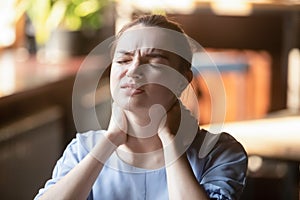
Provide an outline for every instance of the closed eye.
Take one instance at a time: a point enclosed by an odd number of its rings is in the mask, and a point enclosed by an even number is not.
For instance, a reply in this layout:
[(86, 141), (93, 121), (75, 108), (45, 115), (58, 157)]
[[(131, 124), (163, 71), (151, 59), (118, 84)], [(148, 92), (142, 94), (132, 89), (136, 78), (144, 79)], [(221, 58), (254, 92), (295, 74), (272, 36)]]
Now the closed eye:
[(117, 63), (123, 65), (124, 64), (128, 64), (132, 61), (129, 59), (125, 59), (127, 60), (118, 60), (116, 61)]
[(167, 61), (169, 61), (168, 57), (162, 54), (150, 53), (152, 54), (148, 54), (147, 56), (149, 60), (149, 63), (152, 64), (156, 65), (157, 64), (163, 64), (167, 65), (169, 62)]
[(151, 60), (151, 58), (155, 58), (168, 59), (167, 55), (166, 57), (165, 55), (152, 53), (153, 54), (148, 54), (147, 57), (149, 57)]

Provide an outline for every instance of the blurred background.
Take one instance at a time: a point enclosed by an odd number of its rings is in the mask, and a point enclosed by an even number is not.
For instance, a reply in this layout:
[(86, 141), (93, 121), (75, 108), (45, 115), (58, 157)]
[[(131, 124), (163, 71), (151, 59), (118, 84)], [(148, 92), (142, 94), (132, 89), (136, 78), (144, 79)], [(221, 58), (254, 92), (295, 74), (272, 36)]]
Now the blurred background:
[[(1, 199), (32, 199), (50, 176), (57, 159), (61, 156), (63, 150), (76, 133), (106, 127), (110, 114), (110, 100), (108, 84), (108, 73), (105, 56), (96, 54), (88, 63), (90, 71), (105, 70), (95, 93), (88, 76), (84, 82), (82, 93), (72, 102), (72, 92), (76, 74), (88, 53), (101, 42), (116, 33), (122, 25), (139, 15), (153, 13), (166, 15), (179, 22), (188, 35), (202, 45), (217, 67), (222, 78), (226, 94), (225, 119), (223, 130), (230, 133), (243, 144), (249, 156), (248, 175), (247, 183), (242, 199), (284, 199), (299, 200), (300, 124), (300, 0), (120, 0), (0, 0), (0, 191)], [(199, 121), (203, 127), (210, 128), (213, 105), (210, 88), (219, 89), (216, 81), (218, 77), (210, 63), (196, 62), (192, 64), (198, 73), (194, 74), (193, 86), (197, 95), (200, 112)], [(100, 124), (96, 125), (89, 117), (95, 110)], [(79, 109), (79, 114), (72, 114), (72, 104)], [(212, 123), (217, 124), (223, 122), (217, 120)]]

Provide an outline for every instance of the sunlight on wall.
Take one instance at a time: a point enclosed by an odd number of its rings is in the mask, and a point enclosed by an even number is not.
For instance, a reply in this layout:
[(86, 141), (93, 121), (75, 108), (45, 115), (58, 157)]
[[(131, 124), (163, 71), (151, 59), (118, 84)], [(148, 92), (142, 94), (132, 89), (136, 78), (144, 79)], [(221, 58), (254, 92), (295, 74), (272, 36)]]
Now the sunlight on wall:
[(0, 33), (1, 31), (0, 38), (0, 47), (5, 47), (10, 46), (15, 42), (16, 38), (15, 19), (15, 10), (14, 6), (15, 4), (15, 0), (7, 0), (3, 1), (0, 1), (0, 9), (1, 7), (0, 16)]
[(148, 10), (154, 10), (164, 9), (165, 11), (172, 12), (181, 12), (189, 13), (193, 11), (194, 7), (194, 0), (159, 0), (143, 1), (135, 0), (137, 1), (132, 1), (134, 6), (139, 9)]
[(120, 30), (120, 26), (121, 27), (125, 24), (131, 21), (132, 13), (136, 10), (141, 11), (147, 13), (165, 14), (166, 13), (179, 13), (188, 14), (193, 12), (195, 8), (195, 0), (141, 0), (118, 0), (117, 7), (116, 9), (118, 14), (116, 22), (116, 31)]
[(14, 91), (15, 87), (15, 65), (14, 61), (11, 57), (12, 55), (7, 53), (7, 54), (5, 53), (1, 55), (0, 60), (0, 95), (8, 95), (12, 93)]
[(213, 0), (211, 3), (212, 10), (215, 14), (220, 15), (229, 15), (246, 16), (250, 15), (252, 12), (252, 5), (249, 1), (245, 0), (229, 0), (231, 1), (225, 0)]
[(288, 69), (288, 86), (287, 103), (287, 107), (293, 111), (298, 112), (300, 108), (300, 50), (298, 49), (292, 49), (289, 54)]
[(291, 117), (271, 118), (256, 120), (250, 120), (246, 121), (225, 123), (223, 129), (223, 131), (227, 132), (234, 136), (238, 141), (242, 143), (248, 153), (252, 155), (257, 155), (269, 157), (286, 158), (284, 159), (300, 160), (300, 144), (299, 146), (300, 137), (299, 133), (300, 127), (300, 116), (289, 116)]

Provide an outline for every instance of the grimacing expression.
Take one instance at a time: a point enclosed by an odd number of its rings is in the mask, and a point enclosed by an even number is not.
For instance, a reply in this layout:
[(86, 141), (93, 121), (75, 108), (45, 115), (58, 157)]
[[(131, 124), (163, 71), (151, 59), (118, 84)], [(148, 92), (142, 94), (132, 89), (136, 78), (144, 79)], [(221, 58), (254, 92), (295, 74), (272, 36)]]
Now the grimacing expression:
[[(187, 84), (186, 78), (179, 72), (182, 64), (182, 60), (179, 56), (172, 52), (175, 43), (169, 35), (165, 33), (163, 29), (151, 27), (151, 31), (141, 24), (130, 28), (124, 32), (117, 42), (112, 64), (110, 82), (112, 97), (117, 104), (125, 109), (147, 109), (156, 104), (163, 106), (167, 111), (177, 98), (176, 95), (180, 95), (181, 92)], [(169, 49), (172, 51), (167, 51)]]

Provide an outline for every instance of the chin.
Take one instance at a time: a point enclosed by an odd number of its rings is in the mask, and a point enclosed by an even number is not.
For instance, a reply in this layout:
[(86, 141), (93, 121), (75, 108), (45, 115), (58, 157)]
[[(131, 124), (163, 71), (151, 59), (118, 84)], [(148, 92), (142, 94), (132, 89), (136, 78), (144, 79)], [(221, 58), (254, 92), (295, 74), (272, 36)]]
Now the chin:
[(140, 102), (125, 100), (125, 98), (122, 99), (120, 99), (114, 100), (115, 103), (123, 109), (129, 111), (135, 111), (137, 110), (151, 108), (144, 103), (146, 102)]

